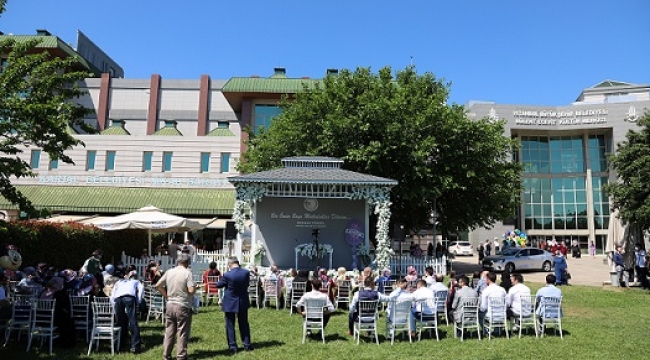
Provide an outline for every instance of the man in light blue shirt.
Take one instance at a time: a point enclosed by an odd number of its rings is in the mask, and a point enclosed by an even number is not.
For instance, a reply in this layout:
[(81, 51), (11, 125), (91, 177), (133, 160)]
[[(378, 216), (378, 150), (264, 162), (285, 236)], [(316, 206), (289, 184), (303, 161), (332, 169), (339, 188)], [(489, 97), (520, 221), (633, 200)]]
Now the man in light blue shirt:
[(137, 321), (138, 304), (143, 300), (144, 290), (142, 283), (137, 280), (134, 272), (129, 273), (127, 277), (119, 270), (115, 270), (115, 276), (123, 278), (115, 283), (110, 299), (114, 304), (115, 312), (117, 316), (118, 324), (122, 329), (123, 336), (127, 335), (127, 330), (130, 330), (131, 338), (130, 351), (134, 354), (140, 353), (141, 349), (141, 345), (140, 330)]
[(635, 266), (636, 266), (635, 270), (639, 281), (643, 289), (650, 289), (650, 285), (648, 281), (647, 275), (646, 258), (646, 251), (642, 247), (640, 243), (635, 244)]
[(559, 313), (560, 314), (544, 314), (544, 305), (545, 299), (550, 297), (557, 298), (561, 298), (562, 294), (561, 290), (554, 285), (556, 281), (556, 277), (552, 274), (548, 274), (546, 277), (546, 286), (538, 290), (536, 294), (536, 314), (541, 317), (552, 317), (557, 318), (558, 315), (562, 317), (561, 307)]

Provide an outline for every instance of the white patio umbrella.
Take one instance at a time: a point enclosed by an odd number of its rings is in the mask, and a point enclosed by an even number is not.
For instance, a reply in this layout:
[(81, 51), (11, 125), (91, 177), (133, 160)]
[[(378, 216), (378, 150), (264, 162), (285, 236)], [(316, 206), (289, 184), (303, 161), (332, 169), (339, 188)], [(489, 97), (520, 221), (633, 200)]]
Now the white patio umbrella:
[(92, 224), (103, 230), (110, 231), (129, 229), (144, 229), (148, 230), (148, 252), (150, 256), (152, 252), (152, 233), (169, 232), (181, 232), (201, 229), (206, 226), (198, 222), (174, 215), (168, 214), (163, 212), (154, 206), (149, 205), (134, 212), (117, 216), (110, 218), (104, 218)]
[(613, 253), (617, 245), (621, 245), (625, 234), (625, 227), (622, 222), (618, 217), (618, 210), (614, 210), (610, 215), (608, 227), (607, 239), (605, 249), (608, 259), (609, 265), (612, 266), (613, 262)]

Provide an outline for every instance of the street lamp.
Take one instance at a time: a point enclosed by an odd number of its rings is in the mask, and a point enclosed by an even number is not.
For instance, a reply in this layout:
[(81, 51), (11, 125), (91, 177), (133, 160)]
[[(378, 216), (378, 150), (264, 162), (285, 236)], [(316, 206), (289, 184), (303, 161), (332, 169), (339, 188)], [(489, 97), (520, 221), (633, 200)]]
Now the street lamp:
[[(433, 199), (433, 204), (431, 213), (431, 217), (433, 228), (433, 243), (437, 248), (437, 222), (439, 215), (437, 211), (437, 193)], [(439, 158), (440, 152), (438, 148), (435, 148), (432, 155), (429, 156), (426, 161), (427, 165), (431, 165), (434, 169), (434, 175), (435, 173), (435, 167)]]

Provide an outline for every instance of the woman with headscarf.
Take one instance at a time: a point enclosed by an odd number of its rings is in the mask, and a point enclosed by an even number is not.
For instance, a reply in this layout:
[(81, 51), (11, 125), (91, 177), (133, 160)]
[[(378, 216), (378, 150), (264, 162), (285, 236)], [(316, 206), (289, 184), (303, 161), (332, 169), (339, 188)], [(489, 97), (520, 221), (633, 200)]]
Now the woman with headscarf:
[(57, 329), (59, 336), (55, 343), (65, 348), (70, 348), (75, 346), (75, 335), (74, 322), (72, 318), (70, 301), (67, 293), (64, 289), (64, 278), (60, 276), (54, 276), (49, 280), (39, 298), (42, 299), (52, 299), (56, 300), (54, 312), (54, 325)]
[(406, 280), (410, 282), (413, 281), (417, 281), (418, 279), (418, 274), (417, 269), (413, 266), (408, 266), (407, 270), (407, 274), (405, 277)]
[(565, 275), (567, 268), (567, 264), (566, 260), (564, 256), (560, 250), (556, 250), (556, 254), (553, 260), (554, 264), (554, 271), (556, 278), (556, 285), (567, 285), (567, 280)]

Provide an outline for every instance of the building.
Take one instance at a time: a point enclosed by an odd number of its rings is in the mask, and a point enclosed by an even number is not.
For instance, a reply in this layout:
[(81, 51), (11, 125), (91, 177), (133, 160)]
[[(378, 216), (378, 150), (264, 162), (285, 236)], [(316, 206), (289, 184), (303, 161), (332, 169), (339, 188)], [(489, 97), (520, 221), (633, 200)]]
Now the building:
[(624, 140), (629, 129), (637, 129), (636, 121), (650, 108), (649, 86), (606, 80), (582, 91), (576, 101), (566, 106), (511, 105), (486, 102), (469, 103), (468, 108), (469, 117), (476, 118), (503, 119), (507, 121), (504, 135), (519, 138), (522, 145), (515, 159), (524, 165), (522, 201), (511, 222), (497, 224), (492, 230), (479, 229), (470, 233), (470, 240), (475, 244), (486, 239), (500, 238), (506, 230), (521, 229), (534, 241), (551, 238), (577, 240), (583, 249), (587, 247), (589, 241), (594, 241), (600, 253), (605, 247), (610, 216), (609, 200), (603, 189), (604, 185), (616, 179), (616, 174), (608, 168), (607, 156), (616, 150), (616, 144)]
[[(112, 77), (124, 78), (124, 71), (120, 65), (116, 62), (91, 40), (80, 31), (78, 31), (77, 38), (77, 49), (73, 48), (71, 44), (65, 42), (57, 36), (53, 35), (47, 30), (40, 29), (36, 31), (36, 35), (17, 35), (0, 33), (0, 42), (6, 40), (11, 39), (19, 43), (30, 41), (37, 40), (38, 42), (33, 51), (38, 52), (46, 51), (54, 57), (63, 58), (68, 58), (72, 57), (78, 59), (78, 64), (75, 70), (91, 72), (95, 77), (100, 77), (102, 73), (107, 73)], [(7, 60), (6, 54), (0, 54), (0, 62), (3, 67)]]

